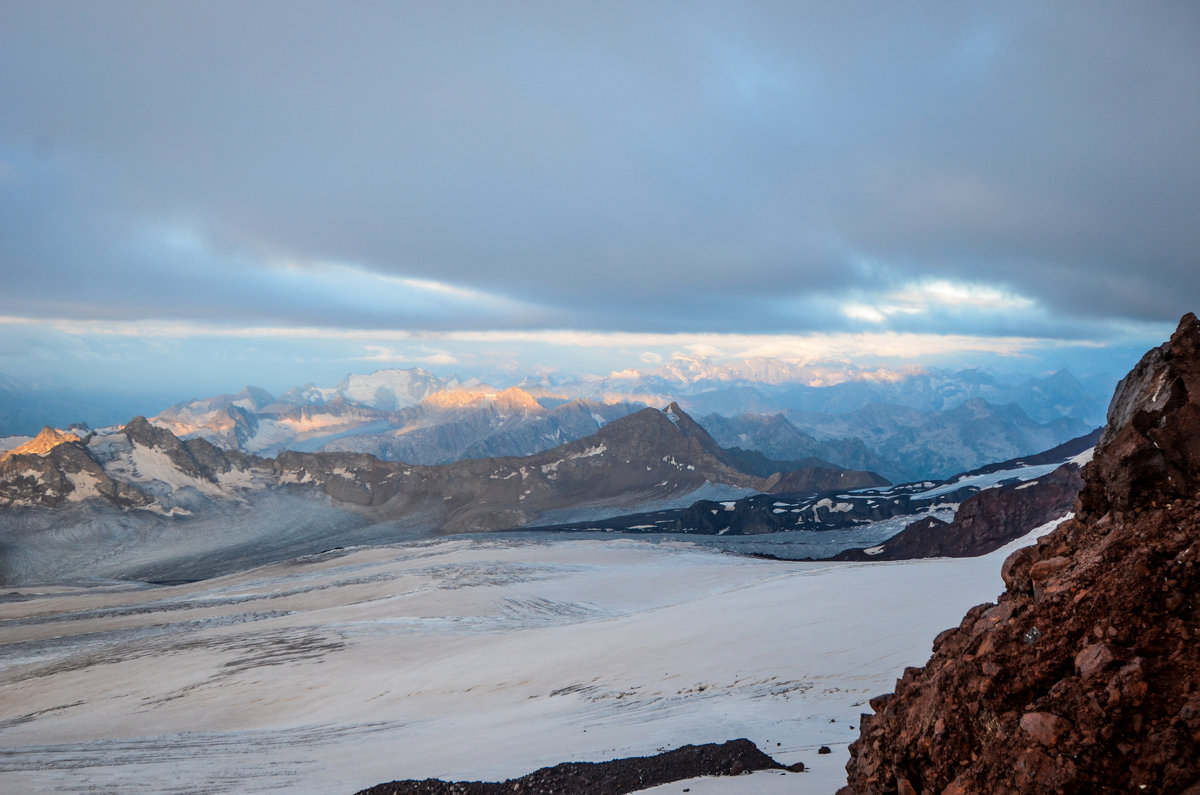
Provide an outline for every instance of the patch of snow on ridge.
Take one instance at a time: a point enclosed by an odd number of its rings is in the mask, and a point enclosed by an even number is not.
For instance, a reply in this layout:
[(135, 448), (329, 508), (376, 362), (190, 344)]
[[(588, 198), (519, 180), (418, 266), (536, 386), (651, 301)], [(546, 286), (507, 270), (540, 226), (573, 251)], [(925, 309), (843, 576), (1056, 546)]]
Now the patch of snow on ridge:
[(98, 488), (100, 481), (93, 473), (83, 471), (67, 474), (73, 486), (73, 490), (67, 495), (68, 501), (77, 502), (90, 498), (102, 496)]
[(1072, 458), (1069, 462), (1077, 466), (1081, 467), (1091, 462), (1093, 459), (1095, 451), (1095, 446), (1084, 451)]
[(273, 484), (273, 479), (267, 472), (256, 472), (252, 470), (232, 469), (226, 472), (217, 473), (216, 477), (219, 485), (224, 488), (241, 489), (249, 489)]
[(179, 470), (166, 453), (154, 448), (147, 447), (133, 443), (130, 461), (132, 466), (129, 472), (135, 482), (143, 484), (159, 483), (167, 487), (171, 492), (190, 487), (210, 496), (221, 495), (221, 489), (216, 484), (206, 480), (193, 477)]
[(588, 448), (582, 452), (570, 454), (567, 460), (574, 460), (582, 458), (592, 457), (602, 455), (607, 449), (606, 444), (602, 443), (599, 445)]
[(839, 502), (835, 504), (831, 498), (822, 498), (812, 506), (814, 509), (823, 507), (827, 509), (832, 513), (845, 512), (852, 510), (854, 506), (849, 502)]
[(1036, 479), (1050, 473), (1059, 467), (1058, 463), (1021, 467), (1009, 470), (1003, 470), (991, 473), (962, 477), (925, 492), (914, 492), (913, 497), (921, 496), (926, 498), (946, 494), (962, 488), (972, 486), (980, 489), (984, 489), (997, 486), (1006, 480), (1018, 480), (1023, 481)]

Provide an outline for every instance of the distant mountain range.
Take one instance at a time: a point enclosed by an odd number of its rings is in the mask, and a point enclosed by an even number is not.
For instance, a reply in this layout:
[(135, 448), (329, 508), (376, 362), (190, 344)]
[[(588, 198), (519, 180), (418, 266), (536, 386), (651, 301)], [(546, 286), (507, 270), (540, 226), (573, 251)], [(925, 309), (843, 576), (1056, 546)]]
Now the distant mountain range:
[[(723, 448), (676, 403), (661, 410), (645, 408), (611, 422), (590, 436), (530, 456), (472, 459), (432, 466), (382, 460), (366, 453), (284, 451), (272, 459), (221, 448), (203, 438), (183, 439), (141, 417), (101, 432), (49, 429), (0, 455), (0, 583), (13, 583), (87, 576), (164, 581), (199, 578), (336, 547), (390, 543), (442, 533), (479, 532), (525, 528), (563, 532), (683, 533), (727, 537), (775, 533), (784, 555), (833, 554), (854, 544), (877, 545), (916, 521), (908, 535), (937, 532), (963, 502), (997, 484), (1034, 480), (1095, 441), (1085, 437), (1041, 457), (1023, 459), (961, 476), (948, 483), (928, 480), (894, 487), (876, 473), (827, 466), (812, 458), (806, 466)], [(979, 514), (1059, 510), (1067, 487), (1042, 500), (1031, 483), (994, 492), (1016, 495), (1016, 507), (986, 507)], [(830, 549), (787, 547), (796, 538), (830, 537)], [(249, 394), (228, 404), (233, 407), (256, 396)], [(345, 405), (340, 394), (328, 402)]]
[(627, 370), (601, 378), (557, 380), (550, 377), (528, 378), (517, 384), (536, 396), (562, 394), (594, 400), (624, 400), (662, 406), (672, 398), (694, 415), (718, 414), (728, 416), (745, 413), (769, 414), (788, 410), (840, 414), (879, 403), (902, 406), (922, 412), (945, 411), (972, 399), (981, 399), (995, 405), (1016, 404), (1035, 421), (1045, 423), (1063, 417), (1075, 418), (1091, 429), (1102, 424), (1115, 378), (1098, 377), (1082, 382), (1066, 369), (1041, 377), (1008, 381), (975, 368), (956, 371), (915, 368), (903, 370), (868, 370), (845, 364), (799, 364), (764, 358), (716, 364), (701, 357), (680, 357), (648, 371)]
[[(703, 497), (726, 499), (781, 489), (871, 486), (885, 482), (872, 473), (822, 469), (760, 476), (748, 473), (676, 404), (662, 410), (646, 408), (608, 424), (592, 435), (531, 456), (473, 459), (433, 467), (386, 461), (367, 454), (343, 452), (285, 452), (272, 459), (220, 448), (201, 437), (185, 440), (139, 416), (122, 427), (82, 434), (46, 428), (35, 438), (0, 455), (0, 505), (5, 533), (0, 546), (0, 581), (65, 575), (81, 566), (98, 575), (169, 579), (210, 575), (234, 566), (314, 552), (344, 544), (381, 543), (437, 533), (490, 531), (588, 515), (608, 515), (691, 503)], [(102, 572), (75, 557), (101, 546), (115, 569)]]
[[(1100, 429), (1039, 454), (996, 463), (940, 481), (864, 486), (842, 474), (825, 478), (818, 486), (785, 476), (770, 494), (757, 494), (734, 500), (700, 500), (687, 507), (535, 528), (543, 531), (585, 533), (685, 534), (703, 542), (703, 536), (721, 536), (738, 542), (730, 548), (754, 554), (793, 559), (890, 560), (946, 556), (964, 557), (989, 553), (1037, 526), (1068, 514), (1083, 483), (1078, 474), (1100, 436)], [(807, 470), (792, 475), (808, 476), (825, 470)], [(771, 539), (761, 544), (754, 539), (766, 535)], [(801, 543), (788, 543), (792, 537), (801, 537)], [(829, 547), (819, 541), (828, 536)]]
[[(754, 464), (754, 456), (798, 465), (873, 470), (894, 481), (941, 478), (994, 461), (1036, 452), (1080, 435), (1102, 422), (1102, 392), (1064, 372), (1008, 384), (980, 371), (866, 371), (840, 365), (801, 365), (765, 359), (714, 365), (700, 358), (679, 357), (650, 372), (626, 371), (601, 378), (562, 380), (524, 378), (517, 387), (497, 388), (477, 380), (443, 379), (422, 369), (388, 369), (348, 376), (334, 387), (295, 386), (277, 397), (259, 388), (183, 402), (151, 416), (151, 422), (185, 439), (202, 438), (224, 450), (271, 457), (285, 450), (367, 453), (386, 460), (426, 466), (487, 457), (532, 455), (593, 434), (607, 424), (650, 405), (676, 403), (695, 416), (723, 447), (741, 449), (740, 466), (769, 475), (772, 464)], [(80, 403), (78, 394), (17, 385), (0, 390), (0, 428), (32, 435), (31, 420), (48, 412), (59, 428), (89, 417), (105, 422), (113, 413)], [(0, 441), (0, 451), (23, 441)]]
[(606, 424), (645, 407), (640, 405), (545, 398), (539, 401), (521, 389), (496, 390), (484, 385), (456, 385), (440, 382), (425, 372), (389, 370), (346, 380), (332, 390), (310, 386), (290, 390), (276, 399), (261, 389), (247, 387), (242, 392), (179, 404), (153, 417), (153, 422), (183, 437), (202, 437), (223, 448), (270, 456), (285, 450), (308, 452), (319, 450), (368, 453), (389, 460), (432, 465), (474, 458), (533, 454), (594, 433)]
[(843, 467), (873, 470), (896, 482), (946, 477), (990, 463), (1044, 450), (1092, 430), (1086, 423), (1066, 416), (1046, 423), (1036, 422), (1016, 404), (998, 406), (974, 397), (950, 409), (925, 412), (894, 404), (869, 404), (844, 414), (790, 411), (770, 415), (744, 414), (729, 418), (714, 414), (700, 420), (722, 446), (754, 449), (775, 460), (796, 460), (815, 457)]

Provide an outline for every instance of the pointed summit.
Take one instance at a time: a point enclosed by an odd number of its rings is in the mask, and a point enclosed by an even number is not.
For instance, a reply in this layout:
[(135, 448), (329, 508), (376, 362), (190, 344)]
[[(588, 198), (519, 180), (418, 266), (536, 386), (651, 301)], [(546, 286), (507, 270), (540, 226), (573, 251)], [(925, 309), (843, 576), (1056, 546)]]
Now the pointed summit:
[(49, 453), (53, 448), (65, 443), (82, 442), (81, 438), (76, 434), (59, 430), (46, 425), (35, 438), (11, 450), (4, 454), (3, 459), (18, 455), (31, 454), (43, 456)]
[(727, 451), (719, 445), (705, 429), (680, 407), (678, 403), (673, 401), (662, 411), (686, 438), (693, 440), (707, 453), (733, 469), (740, 469), (739, 463), (732, 459)]

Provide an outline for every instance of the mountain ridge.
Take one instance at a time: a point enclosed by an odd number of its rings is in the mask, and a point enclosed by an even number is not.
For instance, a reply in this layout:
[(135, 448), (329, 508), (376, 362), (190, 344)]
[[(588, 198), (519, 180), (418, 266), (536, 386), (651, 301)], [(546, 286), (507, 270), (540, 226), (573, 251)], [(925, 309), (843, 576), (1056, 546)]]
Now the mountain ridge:
[(89, 433), (85, 438), (48, 429), (37, 439), (5, 455), (0, 464), (0, 503), (11, 509), (51, 508), (99, 498), (122, 510), (139, 509), (183, 517), (214, 502), (245, 503), (255, 491), (281, 489), (324, 497), (371, 522), (421, 516), (430, 532), (482, 531), (523, 526), (548, 511), (585, 506), (618, 510), (680, 497), (710, 485), (744, 493), (767, 490), (784, 479), (778, 471), (767, 477), (748, 473), (675, 403), (662, 410), (648, 408), (609, 423), (594, 434), (530, 456), (477, 459), (430, 466), (384, 461), (368, 454), (339, 452), (285, 452), (271, 459), (223, 449), (202, 438), (182, 439), (139, 415), (120, 428)]

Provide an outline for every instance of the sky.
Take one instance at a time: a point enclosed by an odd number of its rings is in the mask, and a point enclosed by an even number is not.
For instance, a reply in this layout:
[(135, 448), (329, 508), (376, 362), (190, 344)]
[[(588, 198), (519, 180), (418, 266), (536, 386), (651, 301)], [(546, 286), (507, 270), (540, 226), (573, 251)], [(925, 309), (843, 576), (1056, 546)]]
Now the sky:
[(230, 391), (250, 382), (273, 389), (387, 367), (425, 367), (441, 374), (596, 371), (652, 366), (677, 354), (913, 364), (1125, 371), (1140, 352), (1164, 339), (1184, 312), (1200, 309), (1200, 4), (1183, 3), (602, 2), (159, 2), (7, 0), (0, 5), (0, 373), (135, 388), (174, 384), (202, 395)]

